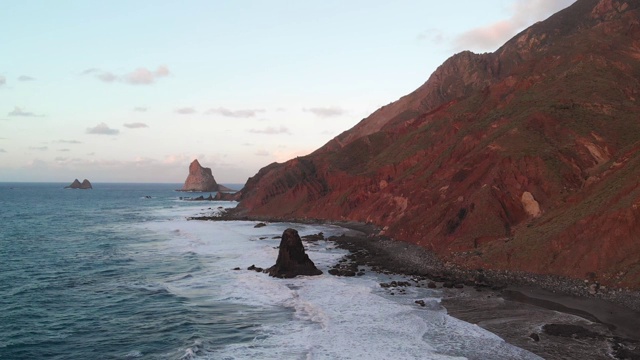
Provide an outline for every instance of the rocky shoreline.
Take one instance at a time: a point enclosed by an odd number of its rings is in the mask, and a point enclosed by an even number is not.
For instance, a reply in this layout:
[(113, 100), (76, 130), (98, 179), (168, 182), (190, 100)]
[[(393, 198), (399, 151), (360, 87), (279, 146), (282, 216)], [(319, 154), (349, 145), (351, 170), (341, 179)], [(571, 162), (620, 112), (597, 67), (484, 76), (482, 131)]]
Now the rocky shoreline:
[[(416, 286), (442, 289), (443, 295), (442, 304), (451, 316), (476, 324), (496, 334), (512, 344), (530, 351), (546, 359), (571, 359), (578, 358), (601, 359), (640, 359), (640, 292), (626, 289), (609, 289), (594, 285), (588, 279), (584, 281), (554, 276), (502, 271), (462, 269), (454, 265), (443, 262), (427, 250), (416, 245), (377, 236), (378, 230), (372, 225), (353, 222), (333, 222), (304, 219), (279, 219), (246, 217), (227, 213), (220, 216), (204, 216), (188, 218), (192, 220), (248, 220), (268, 222), (290, 222), (337, 225), (350, 230), (341, 236), (328, 239), (350, 252), (328, 272), (333, 275), (344, 276), (362, 275), (365, 269), (382, 273), (407, 275), (412, 281), (400, 283), (381, 283), (388, 291), (403, 294), (403, 287)], [(420, 306), (420, 300), (416, 300), (416, 306)]]

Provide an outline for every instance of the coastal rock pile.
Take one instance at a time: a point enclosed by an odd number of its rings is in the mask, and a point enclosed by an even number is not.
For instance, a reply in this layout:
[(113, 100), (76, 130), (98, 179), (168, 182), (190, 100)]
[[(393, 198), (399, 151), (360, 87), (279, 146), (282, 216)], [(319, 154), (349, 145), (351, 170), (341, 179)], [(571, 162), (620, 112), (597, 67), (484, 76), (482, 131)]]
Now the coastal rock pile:
[(289, 228), (284, 231), (281, 240), (279, 248), (279, 252), (276, 264), (266, 270), (270, 276), (282, 278), (292, 278), (301, 275), (321, 275), (322, 271), (316, 268), (315, 264), (311, 261), (306, 253), (300, 237), (296, 230)]
[(92, 189), (92, 184), (88, 181), (90, 180), (84, 179), (81, 184), (78, 179), (76, 179), (69, 185), (64, 187), (66, 188), (75, 189)]

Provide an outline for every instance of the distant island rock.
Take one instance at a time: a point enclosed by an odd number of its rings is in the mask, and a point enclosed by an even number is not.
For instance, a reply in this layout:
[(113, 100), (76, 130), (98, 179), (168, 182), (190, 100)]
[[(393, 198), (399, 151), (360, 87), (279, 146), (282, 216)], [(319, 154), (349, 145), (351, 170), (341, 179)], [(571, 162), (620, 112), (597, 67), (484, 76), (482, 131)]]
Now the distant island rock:
[(64, 187), (66, 188), (75, 189), (92, 189), (92, 185), (89, 180), (85, 179), (84, 179), (81, 184), (80, 181), (77, 179), (76, 179), (69, 185)]
[(211, 168), (202, 167), (196, 158), (191, 163), (189, 167), (189, 174), (181, 190), (180, 191), (214, 192), (227, 192), (234, 191), (224, 186), (219, 184), (218, 184), (212, 174)]

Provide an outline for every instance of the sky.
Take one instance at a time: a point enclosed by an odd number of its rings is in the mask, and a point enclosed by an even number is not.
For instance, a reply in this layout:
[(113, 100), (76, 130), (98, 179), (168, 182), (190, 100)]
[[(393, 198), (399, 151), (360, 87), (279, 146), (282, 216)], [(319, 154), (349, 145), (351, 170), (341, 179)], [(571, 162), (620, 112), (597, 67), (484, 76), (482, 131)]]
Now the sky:
[(575, 0), (429, 0), (335, 0), (271, 1), (162, 0), (60, 1), (4, 0), (0, 21), (0, 182), (68, 182), (86, 178), (93, 182), (184, 182), (192, 159), (211, 169), (218, 183), (243, 183), (271, 162), (280, 162), (311, 153), (379, 108), (420, 87), (434, 70), (450, 56), (465, 49), (480, 53), (494, 51), (518, 32), (570, 5)]

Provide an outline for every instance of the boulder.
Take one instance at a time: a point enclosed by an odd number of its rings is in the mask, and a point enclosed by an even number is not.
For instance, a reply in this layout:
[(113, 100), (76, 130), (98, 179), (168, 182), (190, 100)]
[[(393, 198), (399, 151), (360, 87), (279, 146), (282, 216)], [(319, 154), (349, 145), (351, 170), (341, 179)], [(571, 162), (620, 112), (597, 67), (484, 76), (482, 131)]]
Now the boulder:
[(218, 191), (218, 185), (213, 176), (210, 168), (206, 168), (201, 166), (196, 158), (189, 166), (189, 174), (181, 190), (184, 191), (190, 191), (209, 192)]
[(275, 265), (266, 270), (270, 276), (284, 278), (292, 278), (301, 275), (321, 275), (322, 271), (316, 268), (315, 264), (311, 261), (306, 253), (300, 237), (296, 230), (289, 228), (284, 231), (280, 242), (278, 258)]
[(65, 187), (65, 188), (78, 189), (92, 189), (92, 186), (88, 179), (84, 179), (82, 183), (80, 183), (78, 179), (75, 179), (70, 185), (66, 186)]

